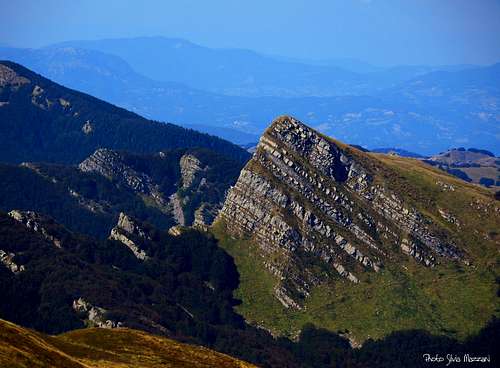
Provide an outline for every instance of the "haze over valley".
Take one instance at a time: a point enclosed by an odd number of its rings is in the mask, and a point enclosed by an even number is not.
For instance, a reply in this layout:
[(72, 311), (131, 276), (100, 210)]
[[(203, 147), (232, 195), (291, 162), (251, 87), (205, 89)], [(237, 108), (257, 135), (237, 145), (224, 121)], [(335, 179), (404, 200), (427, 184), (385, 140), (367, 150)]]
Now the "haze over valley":
[(432, 155), (453, 147), (478, 147), (497, 152), (499, 147), (498, 126), (500, 119), (499, 103), (500, 95), (499, 87), (500, 64), (482, 67), (471, 65), (445, 66), (403, 66), (362, 70), (345, 62), (338, 66), (333, 63), (326, 66), (286, 61), (240, 49), (209, 49), (184, 40), (158, 37), (93, 41), (70, 41), (38, 49), (0, 48), (0, 58), (18, 62), (68, 87), (83, 91), (152, 119), (176, 123), (225, 138), (237, 144), (246, 144), (256, 142), (270, 120), (279, 115), (286, 113), (306, 121), (324, 133), (342, 140), (371, 149), (392, 146), (426, 155)]

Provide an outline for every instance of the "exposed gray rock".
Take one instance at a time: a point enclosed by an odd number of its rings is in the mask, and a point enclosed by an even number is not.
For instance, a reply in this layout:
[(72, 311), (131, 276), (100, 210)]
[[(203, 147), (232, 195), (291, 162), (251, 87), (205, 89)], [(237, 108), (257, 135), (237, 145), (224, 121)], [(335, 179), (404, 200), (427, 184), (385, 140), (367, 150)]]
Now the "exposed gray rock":
[(119, 181), (121, 184), (137, 193), (146, 195), (150, 197), (157, 203), (160, 208), (165, 208), (168, 204), (168, 200), (165, 199), (163, 193), (159, 190), (159, 186), (146, 174), (135, 170), (131, 167), (125, 164), (122, 155), (118, 152), (106, 149), (98, 149), (95, 153), (79, 164), (79, 169), (84, 172), (96, 172), (108, 178)]
[[(388, 189), (374, 183), (373, 174), (367, 166), (347, 149), (292, 118), (283, 117), (276, 120), (262, 137), (253, 158), (242, 171), (236, 184), (229, 192), (219, 217), (226, 225), (228, 232), (235, 237), (250, 238), (256, 245), (265, 265), (280, 281), (275, 290), (275, 297), (287, 308), (299, 308), (313, 286), (337, 274), (354, 283), (362, 282), (362, 273), (371, 271), (378, 272), (383, 268), (384, 261), (394, 250), (393, 244), (400, 244), (401, 253), (409, 256), (426, 266), (434, 266), (437, 256), (455, 259), (462, 259), (461, 251), (432, 233), (430, 226), (431, 221)], [(316, 264), (323, 264), (323, 269), (332, 270), (322, 274), (314, 270)]]
[(455, 187), (453, 185), (445, 183), (441, 181), (437, 181), (436, 184), (441, 187), (443, 191), (455, 191)]
[(169, 228), (168, 233), (173, 236), (180, 236), (182, 234), (184, 227), (180, 225), (176, 225)]
[(76, 198), (80, 206), (81, 206), (95, 213), (106, 213), (107, 208), (109, 208), (109, 204), (104, 201), (98, 202), (94, 200), (86, 198), (79, 193), (74, 190), (70, 188), (69, 187), (69, 192), (72, 197)]
[(185, 188), (191, 187), (201, 172), (206, 171), (207, 168), (201, 168), (202, 164), (198, 158), (190, 154), (186, 154), (181, 157), (179, 161), (182, 179), (182, 187)]
[(31, 100), (32, 104), (44, 110), (48, 110), (54, 105), (54, 101), (50, 100), (46, 97), (44, 89), (37, 85), (33, 88), (31, 96), (32, 96)]
[(150, 238), (142, 228), (131, 218), (122, 212), (119, 216), (118, 224), (112, 229), (110, 234), (109, 239), (118, 241), (125, 245), (133, 252), (136, 257), (141, 260), (145, 260), (149, 259), (146, 253), (131, 237), (136, 237), (141, 238), (145, 240), (150, 240)]
[(82, 127), (82, 132), (87, 135), (91, 134), (94, 130), (94, 126), (88, 119)]
[(14, 259), (15, 255), (14, 253), (9, 253), (1, 249), (0, 250), (0, 263), (1, 263), (11, 271), (12, 273), (17, 274), (17, 273), (25, 271), (25, 266), (16, 264), (13, 259)]
[(438, 211), (441, 216), (442, 217), (447, 221), (451, 223), (457, 225), (455, 226), (460, 226), (460, 222), (456, 219), (457, 218), (445, 210), (440, 208), (438, 208)]
[(82, 298), (73, 301), (73, 310), (78, 313), (85, 315), (85, 319), (88, 326), (89, 327), (109, 328), (108, 329), (123, 327), (123, 323), (114, 321), (109, 319), (106, 319), (105, 315), (107, 311), (103, 308), (95, 306), (90, 303)]
[(58, 100), (60, 105), (64, 108), (69, 108), (71, 105), (71, 103), (63, 98), (59, 98)]
[(47, 218), (37, 213), (32, 211), (27, 211), (13, 210), (8, 213), (10, 217), (21, 223), (33, 231), (41, 233), (43, 237), (59, 248), (63, 247), (62, 246), (62, 240), (49, 233), (44, 225), (45, 222), (52, 221)]
[(16, 88), (22, 86), (22, 85), (30, 83), (30, 80), (22, 76), (18, 75), (15, 71), (8, 67), (2, 64), (0, 66), (0, 87), (11, 86)]
[(169, 197), (170, 201), (170, 205), (172, 209), (172, 214), (177, 224), (183, 226), (185, 225), (185, 221), (184, 212), (182, 207), (182, 203), (177, 192), (175, 193), (174, 193)]
[[(140, 167), (129, 163), (127, 154), (107, 149), (99, 149), (79, 165), (79, 169), (84, 172), (93, 172), (102, 175), (139, 195), (147, 205), (154, 204), (158, 209), (167, 214), (171, 214), (178, 225), (193, 225), (205, 227), (212, 223), (223, 203), (201, 203), (195, 209), (194, 218), (185, 219), (184, 208), (190, 205), (190, 201), (197, 193), (207, 190), (208, 183), (206, 177), (209, 167), (205, 165), (193, 154), (183, 154), (179, 160), (179, 168), (181, 175), (179, 183), (172, 183), (172, 187), (163, 185), (159, 179), (153, 179), (147, 170), (141, 171)], [(75, 192), (74, 196), (80, 201), (82, 205), (94, 212), (105, 210), (99, 204), (84, 199)], [(155, 159), (169, 159), (166, 152), (159, 152)]]
[(202, 203), (200, 207), (195, 211), (194, 216), (193, 226), (199, 228), (203, 229), (207, 229), (209, 225), (213, 223), (221, 208), (222, 207), (217, 204), (210, 205), (206, 203)]
[(430, 267), (435, 265), (435, 258), (428, 252), (423, 247), (419, 246), (417, 242), (403, 238), (401, 242), (400, 246), (403, 252), (404, 253), (413, 257), (419, 261)]

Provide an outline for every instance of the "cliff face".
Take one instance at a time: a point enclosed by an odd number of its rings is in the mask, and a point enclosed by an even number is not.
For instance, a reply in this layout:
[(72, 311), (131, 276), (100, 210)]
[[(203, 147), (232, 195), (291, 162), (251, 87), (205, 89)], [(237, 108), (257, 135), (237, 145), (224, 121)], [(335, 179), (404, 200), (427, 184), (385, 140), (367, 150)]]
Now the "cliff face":
[(132, 192), (167, 215), (171, 215), (179, 225), (195, 225), (204, 227), (211, 224), (221, 207), (225, 192), (236, 179), (238, 172), (238, 165), (233, 163), (231, 170), (227, 170), (223, 163), (232, 164), (229, 160), (215, 154), (201, 150), (181, 150), (166, 152), (160, 152), (154, 155), (137, 155), (105, 149), (98, 149), (95, 153), (79, 164), (79, 168), (82, 172), (91, 173), (97, 173), (109, 179), (118, 186)]
[(273, 294), (284, 306), (299, 309), (313, 287), (324, 281), (342, 277), (354, 283), (363, 282), (365, 272), (379, 272), (386, 262), (393, 262), (402, 257), (412, 257), (424, 267), (432, 267), (439, 262), (450, 259), (467, 262), (465, 254), (450, 241), (446, 230), (438, 227), (433, 221), (410, 204), (389, 184), (390, 180), (379, 180), (380, 175), (391, 176), (391, 170), (371, 156), (327, 138), (291, 117), (282, 117), (275, 120), (262, 137), (253, 158), (242, 171), (237, 183), (229, 192), (219, 218), (226, 224), (227, 230), (232, 236), (250, 238), (256, 246), (255, 252), (264, 259), (264, 266), (280, 280)]
[[(56, 247), (61, 248), (63, 244), (62, 237), (67, 235), (65, 229), (63, 229), (53, 221), (53, 220), (46, 216), (41, 215), (33, 211), (27, 211), (13, 210), (9, 212), (9, 216), (19, 222), (26, 226), (27, 228), (39, 233), (47, 240), (52, 243)], [(55, 225), (57, 229), (57, 232), (53, 229)]]
[(149, 258), (145, 250), (141, 249), (140, 245), (134, 240), (138, 238), (142, 241), (151, 240), (149, 236), (143, 228), (133, 219), (122, 212), (120, 213), (119, 218), (117, 225), (111, 231), (109, 238), (111, 240), (115, 240), (120, 242), (129, 248), (133, 253), (137, 259), (142, 260), (148, 260)]
[(154, 183), (153, 179), (145, 173), (137, 170), (126, 162), (126, 154), (106, 149), (98, 149), (95, 153), (79, 164), (79, 169), (84, 172), (96, 172), (112, 180), (114, 180), (136, 193), (148, 196), (161, 208), (165, 207), (168, 201), (164, 197), (163, 193), (161, 192), (158, 184)]

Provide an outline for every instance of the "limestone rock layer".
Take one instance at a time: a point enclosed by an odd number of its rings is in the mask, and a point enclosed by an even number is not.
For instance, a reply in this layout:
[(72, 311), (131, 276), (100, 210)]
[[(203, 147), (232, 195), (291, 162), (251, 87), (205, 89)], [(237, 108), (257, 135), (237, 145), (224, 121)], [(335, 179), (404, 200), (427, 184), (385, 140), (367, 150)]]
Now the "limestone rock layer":
[(219, 218), (226, 224), (227, 230), (232, 236), (250, 239), (255, 246), (255, 252), (261, 257), (268, 270), (280, 280), (275, 289), (275, 296), (286, 307), (299, 308), (314, 286), (324, 281), (341, 277), (355, 283), (361, 282), (366, 272), (379, 272), (387, 261), (391, 262), (402, 257), (412, 257), (424, 267), (432, 267), (440, 258), (461, 259), (463, 255), (459, 249), (434, 233), (429, 219), (402, 199), (397, 192), (375, 180), (377, 173), (373, 163), (375, 159), (349, 146), (338, 143), (324, 136), (293, 118), (285, 116), (275, 120), (262, 137), (253, 158), (242, 171), (236, 184), (229, 192)]

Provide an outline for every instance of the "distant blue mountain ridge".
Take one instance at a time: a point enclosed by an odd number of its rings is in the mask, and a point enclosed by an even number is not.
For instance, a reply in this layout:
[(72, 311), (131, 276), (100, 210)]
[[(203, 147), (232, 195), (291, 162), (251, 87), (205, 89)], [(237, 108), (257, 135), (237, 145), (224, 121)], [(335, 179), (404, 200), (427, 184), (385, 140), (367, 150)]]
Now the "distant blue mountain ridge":
[[(63, 85), (88, 93), (149, 118), (176, 123), (228, 139), (238, 144), (255, 142), (271, 120), (282, 114), (293, 115), (329, 135), (371, 149), (378, 147), (396, 147), (427, 156), (458, 146), (473, 146), (499, 153), (500, 90), (500, 64), (484, 67), (460, 66), (442, 67), (445, 71), (436, 71), (434, 67), (399, 67), (402, 73), (394, 73), (395, 67), (367, 73), (348, 71), (338, 67), (320, 66), (282, 60), (244, 50), (221, 50), (204, 48), (183, 40), (142, 38), (126, 40), (82, 41), (65, 43), (39, 49), (0, 48), (0, 58), (15, 61)], [(331, 80), (340, 81), (330, 86), (322, 80), (315, 84), (325, 72)], [(384, 80), (379, 87), (369, 85), (376, 79)], [(250, 84), (248, 75), (258, 76)], [(266, 91), (275, 91), (275, 95), (266, 95)], [(226, 78), (220, 78), (226, 68)], [(309, 87), (300, 88), (307, 82)]]

